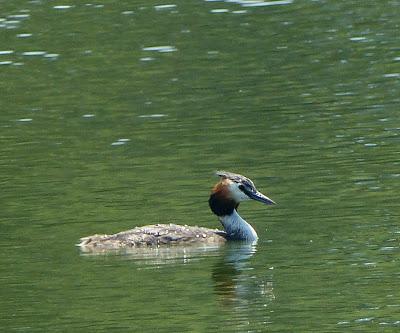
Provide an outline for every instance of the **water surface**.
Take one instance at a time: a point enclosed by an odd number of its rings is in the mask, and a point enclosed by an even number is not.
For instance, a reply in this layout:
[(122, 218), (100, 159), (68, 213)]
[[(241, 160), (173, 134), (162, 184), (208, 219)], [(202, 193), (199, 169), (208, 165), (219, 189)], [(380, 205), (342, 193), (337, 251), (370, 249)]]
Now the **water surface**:
[[(7, 332), (129, 331), (188, 332), (394, 332), (400, 327), (398, 194), (400, 189), (399, 154), (399, 115), (400, 51), (398, 43), (400, 3), (387, 0), (374, 4), (351, 1), (193, 1), (157, 2), (147, 1), (49, 2), (20, 0), (1, 2), (0, 33), (0, 76), (1, 104), (0, 123), (1, 241), (1, 276), (0, 327)], [(74, 245), (80, 237), (95, 233), (111, 233), (147, 223), (177, 223), (215, 227), (219, 224), (208, 208), (207, 197), (215, 179), (211, 173), (220, 168), (249, 176), (259, 188), (279, 204), (270, 208), (255, 202), (241, 204), (240, 213), (255, 226), (261, 241), (254, 247), (236, 244), (210, 249), (152, 249), (147, 252), (100, 255), (81, 254)]]

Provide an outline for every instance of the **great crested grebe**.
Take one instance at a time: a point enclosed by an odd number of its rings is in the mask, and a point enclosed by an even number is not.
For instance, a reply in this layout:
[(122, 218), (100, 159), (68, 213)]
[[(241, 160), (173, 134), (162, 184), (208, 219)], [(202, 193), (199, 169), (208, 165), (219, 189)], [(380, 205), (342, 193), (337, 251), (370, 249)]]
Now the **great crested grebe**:
[(142, 246), (155, 246), (167, 244), (187, 244), (200, 242), (210, 244), (215, 243), (219, 243), (231, 240), (238, 240), (250, 242), (255, 242), (258, 238), (257, 234), (253, 227), (240, 216), (237, 211), (240, 202), (252, 199), (267, 204), (275, 204), (275, 202), (257, 190), (251, 180), (241, 175), (224, 171), (217, 171), (216, 175), (220, 177), (220, 181), (213, 187), (209, 200), (209, 205), (213, 213), (218, 217), (225, 231), (194, 226), (170, 224), (158, 224), (139, 227), (125, 231), (110, 235), (95, 235), (82, 238), (78, 246), (85, 250), (96, 249), (100, 250), (126, 248)]

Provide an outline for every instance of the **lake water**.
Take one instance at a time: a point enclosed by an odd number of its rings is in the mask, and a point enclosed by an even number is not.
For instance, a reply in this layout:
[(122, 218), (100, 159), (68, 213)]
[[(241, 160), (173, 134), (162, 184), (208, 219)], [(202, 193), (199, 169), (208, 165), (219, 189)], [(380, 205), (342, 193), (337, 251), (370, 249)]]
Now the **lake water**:
[[(396, 332), (400, 329), (400, 211), (398, 202), (400, 187), (399, 119), (400, 89), (400, 2), (393, 0), (375, 2), (290, 0), (273, 2), (239, 1), (99, 1), (94, 2), (19, 0), (0, 2), (0, 181), (1, 185), (0, 240), (0, 327), (2, 332)], [(258, 188), (279, 204), (271, 208), (255, 202), (241, 204), (240, 213), (253, 224), (261, 239), (255, 247), (232, 243), (218, 248), (182, 248), (148, 249), (123, 254), (91, 255), (82, 253), (73, 245), (83, 236), (98, 233), (112, 233), (144, 224), (172, 222), (218, 228), (218, 221), (208, 209), (207, 199), (218, 168), (250, 176)]]

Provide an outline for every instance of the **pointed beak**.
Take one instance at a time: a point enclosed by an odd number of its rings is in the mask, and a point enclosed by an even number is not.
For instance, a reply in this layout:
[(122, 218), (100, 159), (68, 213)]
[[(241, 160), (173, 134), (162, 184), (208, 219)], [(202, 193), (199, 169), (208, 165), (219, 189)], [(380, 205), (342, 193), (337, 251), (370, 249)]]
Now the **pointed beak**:
[(252, 199), (269, 205), (277, 204), (274, 201), (263, 194), (257, 191), (255, 192), (251, 192), (245, 193)]

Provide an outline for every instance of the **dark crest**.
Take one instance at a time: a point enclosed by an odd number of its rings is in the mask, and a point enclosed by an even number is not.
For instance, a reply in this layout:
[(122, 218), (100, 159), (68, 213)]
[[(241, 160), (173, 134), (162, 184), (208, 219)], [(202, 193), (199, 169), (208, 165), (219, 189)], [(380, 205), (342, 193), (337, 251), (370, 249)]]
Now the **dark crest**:
[(216, 175), (222, 178), (228, 179), (236, 183), (243, 185), (243, 188), (238, 187), (244, 192), (248, 191), (252, 192), (256, 191), (256, 189), (254, 183), (248, 178), (239, 174), (237, 174), (225, 171), (216, 171)]

